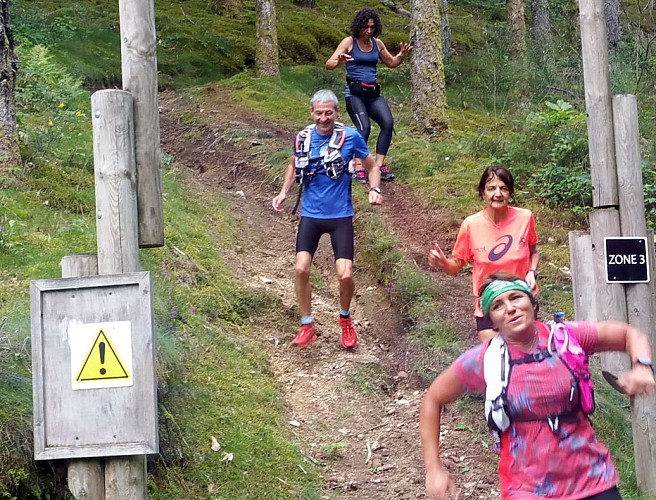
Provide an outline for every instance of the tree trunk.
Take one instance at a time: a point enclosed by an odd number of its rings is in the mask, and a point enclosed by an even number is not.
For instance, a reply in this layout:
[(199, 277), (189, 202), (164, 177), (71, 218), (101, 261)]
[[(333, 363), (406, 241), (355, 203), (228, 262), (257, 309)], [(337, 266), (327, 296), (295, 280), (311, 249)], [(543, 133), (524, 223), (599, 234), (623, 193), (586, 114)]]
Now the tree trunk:
[(295, 4), (301, 7), (308, 8), (315, 8), (316, 1), (314, 0), (295, 0)]
[(621, 39), (620, 8), (620, 0), (605, 0), (605, 6), (607, 25), (607, 34), (609, 46), (611, 49), (615, 49), (619, 46)]
[(443, 132), (448, 128), (448, 122), (446, 114), (446, 97), (443, 52), (441, 35), (442, 29), (440, 10), (441, 0), (412, 0), (411, 25), (411, 37), (414, 47), (411, 58), (412, 110), (416, 128), (431, 134)]
[(526, 26), (524, 14), (524, 0), (506, 0), (507, 13), (507, 17), (509, 40), (509, 51), (512, 58), (516, 60), (525, 58), (526, 50)]
[(256, 0), (257, 20), (257, 31), (256, 35), (257, 41), (255, 60), (256, 75), (259, 77), (266, 76), (270, 76), (279, 77), (279, 57), (277, 35), (275, 4), (274, 0)]
[(17, 67), (17, 59), (14, 53), (14, 42), (9, 13), (9, 0), (0, 0), (0, 172), (6, 171), (8, 167), (18, 165), (20, 161), (20, 156), (16, 123), (16, 114), (14, 97)]
[(543, 63), (550, 63), (552, 59), (552, 43), (551, 18), (548, 0), (533, 0), (532, 4), (533, 24), (533, 43), (536, 54)]
[(451, 36), (451, 32), (448, 19), (448, 0), (442, 0), (441, 11), (442, 37), (443, 55), (443, 59), (445, 64), (447, 63), (451, 55), (452, 49)]

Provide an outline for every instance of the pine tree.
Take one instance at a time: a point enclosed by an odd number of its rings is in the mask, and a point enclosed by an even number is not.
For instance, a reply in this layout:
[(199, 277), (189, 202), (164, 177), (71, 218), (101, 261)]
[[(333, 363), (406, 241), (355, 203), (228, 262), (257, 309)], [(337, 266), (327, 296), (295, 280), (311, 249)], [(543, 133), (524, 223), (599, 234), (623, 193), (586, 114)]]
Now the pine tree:
[(442, 132), (448, 128), (448, 123), (446, 113), (446, 96), (442, 37), (442, 17), (440, 11), (442, 0), (413, 0), (411, 16), (411, 38), (414, 46), (411, 59), (412, 105), (413, 116), (417, 128), (430, 134)]
[(277, 35), (275, 3), (274, 0), (256, 0), (257, 22), (255, 66), (257, 76), (279, 76), (279, 57)]

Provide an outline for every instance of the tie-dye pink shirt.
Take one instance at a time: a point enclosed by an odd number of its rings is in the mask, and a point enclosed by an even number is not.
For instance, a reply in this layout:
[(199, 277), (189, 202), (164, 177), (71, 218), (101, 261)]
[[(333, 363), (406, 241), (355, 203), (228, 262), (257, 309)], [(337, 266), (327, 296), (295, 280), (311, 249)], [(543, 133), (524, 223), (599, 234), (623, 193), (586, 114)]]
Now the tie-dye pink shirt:
[[(606, 447), (598, 441), (591, 423), (578, 407), (578, 393), (570, 403), (572, 377), (568, 368), (555, 355), (542, 361), (512, 365), (507, 399), (512, 426), (502, 434), (499, 472), (502, 498), (519, 500), (554, 498), (562, 500), (577, 500), (609, 490), (619, 483), (619, 476)], [(468, 393), (485, 393), (486, 387), (483, 371), (484, 354), (489, 344), (480, 344), (461, 355), (454, 364), (457, 375)], [(569, 326), (586, 353), (592, 354), (596, 348), (598, 336), (595, 323), (571, 322)], [(538, 350), (545, 350), (549, 331), (545, 324), (537, 322), (539, 334)], [(552, 432), (546, 417), (571, 413), (573, 418), (561, 418), (558, 430)], [(508, 345), (511, 359), (519, 359), (529, 354), (516, 347)]]

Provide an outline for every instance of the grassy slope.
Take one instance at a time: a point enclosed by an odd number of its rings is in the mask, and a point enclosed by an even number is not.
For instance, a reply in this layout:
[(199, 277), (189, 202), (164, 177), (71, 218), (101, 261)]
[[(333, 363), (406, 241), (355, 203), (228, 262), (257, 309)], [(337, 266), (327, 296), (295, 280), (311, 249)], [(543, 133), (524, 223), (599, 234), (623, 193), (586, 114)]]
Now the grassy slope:
[[(161, 411), (164, 474), (156, 474), (151, 481), (153, 498), (197, 497), (216, 486), (218, 497), (231, 498), (255, 484), (265, 484), (272, 499), (290, 494), (279, 480), (270, 482), (273, 455), (285, 457), (275, 475), (285, 478), (309, 499), (315, 494), (316, 476), (299, 472), (303, 460), (278, 420), (279, 397), (250, 342), (244, 318), (275, 299), (238, 290), (221, 262), (219, 251), (233, 227), (220, 206), (196, 206), (181, 189), (176, 168), (169, 163), (165, 177), (167, 220), (166, 248), (143, 252), (143, 268), (156, 272), (158, 294), (156, 307), (162, 392), (167, 397)], [(0, 424), (3, 429), (21, 423), (4, 452), (0, 472), (10, 492), (12, 483), (22, 484), (19, 496), (26, 499), (26, 490), (43, 494), (53, 486), (24, 475), (30, 420), (27, 284), (30, 279), (58, 276), (60, 256), (94, 248), (93, 180), (89, 171), (88, 130), (57, 110), (56, 98), (52, 106), (24, 115), (25, 127), (47, 147), (26, 146), (24, 152), (33, 164), (28, 171), (19, 172), (19, 181), (0, 190), (0, 249), (0, 316), (8, 318), (0, 328), (0, 377), (9, 389), (1, 398)], [(407, 132), (411, 124), (407, 67), (380, 73), (401, 132), (394, 138), (394, 164), (402, 178), (435, 206), (448, 209), (458, 221), (478, 204), (473, 191), (481, 166), (493, 158), (489, 144), (522, 129), (514, 123), (513, 86), (512, 67), (493, 51), (504, 2), (478, 2), (471, 0), (452, 4), (451, 21), (455, 41), (463, 48), (491, 50), (478, 57), (475, 52), (454, 59), (448, 67), (451, 133), (437, 141)], [(315, 87), (342, 88), (343, 73), (324, 71), (320, 66), (343, 35), (359, 2), (320, 0), (316, 12), (293, 8), (291, 1), (277, 2), (280, 40), (286, 58), (311, 64), (285, 67), (281, 82), (253, 78), (248, 70), (220, 83), (244, 102), (295, 125), (307, 119), (304, 106)], [(254, 1), (243, 2), (243, 9), (218, 15), (207, 0), (189, 0), (185, 2), (156, 2), (161, 84), (180, 87), (215, 80), (238, 71), (253, 60)], [(14, 16), (19, 40), (48, 44), (57, 61), (90, 86), (110, 85), (118, 82), (119, 55), (116, 2), (86, 0), (64, 5), (50, 0), (14, 0)], [(427, 326), (422, 332), (432, 346), (450, 343), (450, 326), (428, 321), (437, 293), (393, 251), (395, 243), (378, 221), (365, 230), (377, 244), (365, 243), (372, 265), (383, 253), (391, 262), (395, 280), (408, 284), (399, 300), (411, 320)], [(559, 212), (554, 213), (527, 193), (521, 203), (537, 211), (546, 279), (543, 286), (544, 308), (572, 310), (568, 279), (555, 269), (567, 264), (567, 234)], [(601, 389), (599, 427), (603, 440), (610, 442), (622, 472), (625, 497), (635, 497), (630, 442), (620, 401)], [(407, 19), (385, 13), (385, 41), (390, 45), (407, 38)], [(239, 468), (220, 460), (223, 454), (207, 452), (211, 434), (239, 459)], [(56, 129), (75, 126), (85, 145), (73, 144), (68, 133), (56, 135)], [(183, 246), (193, 264), (171, 251), (174, 246)], [(386, 283), (393, 278), (378, 267), (371, 268)], [(537, 96), (531, 106), (538, 106), (543, 97)], [(244, 332), (239, 341), (230, 332)], [(42, 125), (53, 118), (53, 126)]]

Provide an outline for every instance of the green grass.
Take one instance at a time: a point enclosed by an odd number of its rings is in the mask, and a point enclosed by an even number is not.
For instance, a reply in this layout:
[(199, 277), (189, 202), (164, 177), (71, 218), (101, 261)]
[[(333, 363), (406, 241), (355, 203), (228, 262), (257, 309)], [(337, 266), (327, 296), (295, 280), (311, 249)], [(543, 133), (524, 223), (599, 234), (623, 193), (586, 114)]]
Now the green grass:
[[(279, 299), (240, 289), (223, 263), (219, 252), (221, 247), (237, 240), (235, 223), (231, 219), (227, 202), (217, 197), (196, 202), (190, 198), (180, 173), (174, 168), (165, 175), (167, 251), (149, 250), (149, 257), (158, 272), (157, 282), (160, 300), (156, 305), (160, 328), (176, 341), (176, 358), (165, 364), (171, 367), (170, 377), (165, 378), (163, 410), (160, 423), (165, 445), (159, 465), (162, 471), (151, 479), (151, 498), (204, 497), (209, 490), (215, 492), (213, 498), (281, 498), (291, 497), (318, 498), (317, 478), (310, 463), (300, 454), (282, 420), (282, 400), (267, 368), (268, 364), (261, 349), (251, 336), (244, 320), (250, 316), (260, 314)], [(211, 435), (222, 444), (219, 453), (210, 449)], [(174, 247), (181, 249), (186, 256), (170, 251)], [(233, 460), (225, 460), (224, 452), (233, 454)]]

